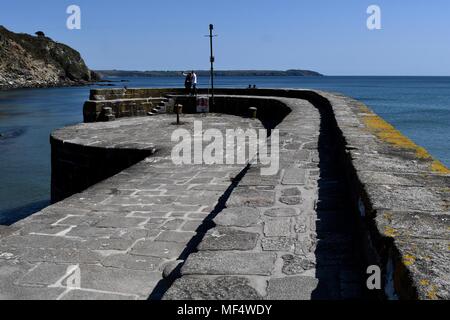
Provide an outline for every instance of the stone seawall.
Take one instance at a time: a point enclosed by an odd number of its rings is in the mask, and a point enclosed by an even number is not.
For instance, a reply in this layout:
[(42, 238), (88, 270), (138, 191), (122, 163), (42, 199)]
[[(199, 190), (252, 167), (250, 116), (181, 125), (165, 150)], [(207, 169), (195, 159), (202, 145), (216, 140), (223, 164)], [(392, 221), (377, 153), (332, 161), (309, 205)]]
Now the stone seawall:
[[(132, 142), (128, 139), (120, 141), (109, 141), (109, 143), (105, 143), (106, 139), (101, 141), (96, 140), (89, 136), (85, 144), (81, 144), (81, 138), (77, 136), (77, 143), (72, 142), (68, 142), (71, 138), (66, 136), (60, 131), (55, 131), (50, 137), (51, 149), (51, 199), (52, 203), (60, 201), (84, 190), (93, 185), (114, 175), (152, 155), (155, 151), (153, 146), (143, 143), (140, 144)], [(83, 135), (89, 133), (80, 125), (80, 131), (84, 131)]]
[[(258, 165), (240, 166), (174, 166), (170, 160), (170, 127), (173, 115), (121, 119), (111, 122), (78, 125), (55, 133), (52, 137), (55, 166), (67, 165), (56, 189), (60, 190), (75, 177), (80, 180), (103, 169), (103, 179), (146, 157), (150, 157), (81, 193), (72, 196), (13, 226), (0, 241), (0, 268), (7, 268), (0, 275), (0, 293), (9, 297), (25, 291), (30, 295), (36, 294), (29, 286), (39, 284), (54, 298), (101, 297), (188, 299), (223, 299), (356, 298), (366, 296), (395, 299), (450, 299), (450, 285), (448, 265), (450, 180), (450, 171), (358, 101), (342, 96), (319, 91), (278, 89), (220, 89), (210, 116), (183, 115), (187, 129), (196, 117), (212, 128), (260, 127), (280, 129), (280, 171), (273, 177), (260, 176)], [(89, 105), (94, 106), (105, 101), (158, 98), (183, 102), (188, 113), (194, 101), (181, 96), (181, 89), (92, 90)], [(381, 266), (383, 290), (365, 293), (362, 286), (367, 265)], [(70, 291), (61, 284), (68, 264), (80, 265), (85, 287)], [(258, 109), (258, 121), (248, 118), (250, 106)], [(110, 152), (96, 159), (95, 148)], [(79, 188), (87, 187), (96, 181), (84, 181)], [(43, 253), (36, 257), (33, 250), (37, 245)], [(85, 115), (98, 109), (85, 106)], [(76, 190), (69, 188), (60, 193), (68, 195)]]
[[(64, 129), (55, 131), (50, 138), (52, 149), (52, 203), (60, 201), (118, 173), (142, 160), (158, 151), (161, 152), (161, 146), (156, 147), (153, 142), (155, 138), (151, 127), (146, 130), (139, 127), (139, 121), (124, 128), (119, 128), (111, 133), (109, 124), (103, 124), (105, 131), (101, 130), (102, 124), (98, 123), (94, 133), (89, 129), (89, 125), (82, 124), (71, 127), (71, 130)], [(276, 127), (290, 111), (284, 104), (274, 99), (247, 97), (234, 98), (230, 96), (218, 96), (215, 105), (210, 112), (249, 117), (249, 107), (258, 107), (258, 119), (269, 129)], [(175, 96), (176, 102), (184, 104), (184, 113), (195, 113), (195, 98), (180, 96)], [(117, 118), (131, 118), (130, 114), (135, 114), (131, 110), (135, 110), (135, 104), (127, 104), (126, 100), (122, 100), (122, 113), (118, 114)], [(160, 94), (160, 91), (156, 91), (151, 94)], [(148, 93), (148, 89), (142, 92)], [(278, 110), (274, 113), (274, 108)]]

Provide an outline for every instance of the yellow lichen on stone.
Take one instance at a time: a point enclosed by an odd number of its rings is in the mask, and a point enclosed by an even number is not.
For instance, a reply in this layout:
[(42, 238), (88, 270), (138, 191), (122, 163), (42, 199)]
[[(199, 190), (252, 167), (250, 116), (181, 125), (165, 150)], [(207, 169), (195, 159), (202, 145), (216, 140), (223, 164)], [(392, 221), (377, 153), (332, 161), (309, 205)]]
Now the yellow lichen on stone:
[(390, 222), (391, 224), (392, 220), (392, 213), (390, 212), (386, 212), (383, 214), (383, 218)]
[(438, 299), (437, 294), (437, 288), (434, 284), (429, 291), (427, 293), (427, 298), (431, 300), (436, 300)]
[(430, 285), (430, 281), (426, 279), (422, 279), (420, 282), (420, 285), (423, 286), (428, 286)]
[(384, 234), (388, 237), (394, 238), (394, 237), (398, 235), (398, 232), (393, 228), (389, 226), (386, 226), (385, 229)]
[(438, 289), (436, 285), (431, 285), (431, 284), (430, 280), (426, 279), (423, 279), (419, 281), (420, 286), (425, 287), (427, 300), (428, 299), (431, 300), (437, 300), (438, 298), (437, 293)]
[(371, 111), (366, 105), (362, 104), (358, 104), (359, 109), (363, 112), (371, 113)]
[(409, 150), (414, 152), (417, 158), (425, 160), (433, 160), (430, 168), (433, 172), (445, 174), (450, 174), (450, 170), (443, 164), (432, 157), (425, 148), (419, 146), (396, 129), (390, 124), (375, 114), (364, 116), (364, 122), (368, 129), (375, 134), (378, 138), (395, 146), (402, 149)]
[(443, 164), (439, 161), (438, 160), (434, 160), (431, 166), (432, 170), (435, 172), (446, 174), (450, 174), (450, 170)]
[(417, 259), (413, 256), (408, 254), (403, 257), (403, 262), (406, 266), (410, 266), (414, 264), (416, 260)]
[(396, 146), (404, 149), (408, 149), (416, 152), (417, 157), (423, 159), (431, 159), (431, 157), (425, 149), (416, 145), (413, 141), (406, 137), (402, 134), (390, 124), (378, 116), (374, 115), (365, 117), (365, 123), (369, 129), (377, 135), (380, 139)]

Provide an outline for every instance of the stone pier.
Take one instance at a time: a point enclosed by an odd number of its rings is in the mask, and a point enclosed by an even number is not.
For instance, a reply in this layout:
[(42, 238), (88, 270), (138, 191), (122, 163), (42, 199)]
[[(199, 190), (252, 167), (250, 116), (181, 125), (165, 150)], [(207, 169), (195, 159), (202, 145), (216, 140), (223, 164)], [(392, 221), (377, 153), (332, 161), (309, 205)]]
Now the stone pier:
[[(193, 99), (182, 97), (179, 89), (123, 89), (117, 90), (93, 90), (84, 110), (86, 123), (58, 130), (52, 134), (53, 187), (55, 204), (14, 225), (0, 228), (0, 299), (238, 299), (253, 300), (276, 299), (450, 299), (449, 258), (449, 170), (359, 102), (344, 96), (310, 90), (257, 90), (221, 89), (209, 115), (183, 114), (181, 127), (192, 133), (194, 120), (202, 120), (203, 129), (278, 129), (280, 136), (280, 169), (274, 176), (262, 176), (259, 164), (211, 165), (175, 165), (171, 157), (175, 115), (168, 113), (146, 116), (147, 106), (154, 101), (165, 103), (183, 102), (186, 114), (193, 111)], [(371, 265), (380, 266), (382, 279), (382, 290), (366, 290), (367, 268)], [(105, 106), (114, 112), (114, 121), (100, 123)], [(249, 108), (257, 108), (257, 120), (249, 116)]]

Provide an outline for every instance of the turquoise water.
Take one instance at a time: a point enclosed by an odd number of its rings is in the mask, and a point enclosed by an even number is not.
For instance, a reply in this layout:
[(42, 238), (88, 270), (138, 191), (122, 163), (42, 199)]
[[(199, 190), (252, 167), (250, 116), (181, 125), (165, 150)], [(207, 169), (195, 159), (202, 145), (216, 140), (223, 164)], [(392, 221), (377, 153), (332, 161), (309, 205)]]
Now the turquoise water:
[[(35, 212), (48, 204), (50, 191), (50, 154), (49, 135), (52, 130), (82, 121), (82, 106), (89, 94), (89, 87), (75, 88), (29, 89), (0, 92), (0, 224), (8, 224)], [(339, 92), (353, 97), (362, 101), (418, 144), (423, 146), (434, 156), (450, 167), (450, 77), (227, 77), (217, 79), (217, 87), (246, 87), (250, 84), (255, 84), (260, 88), (311, 88)], [(118, 83), (118, 86), (139, 87), (180, 87), (183, 83), (183, 78), (130, 78), (128, 83)], [(208, 79), (199, 79), (202, 87), (208, 86)]]

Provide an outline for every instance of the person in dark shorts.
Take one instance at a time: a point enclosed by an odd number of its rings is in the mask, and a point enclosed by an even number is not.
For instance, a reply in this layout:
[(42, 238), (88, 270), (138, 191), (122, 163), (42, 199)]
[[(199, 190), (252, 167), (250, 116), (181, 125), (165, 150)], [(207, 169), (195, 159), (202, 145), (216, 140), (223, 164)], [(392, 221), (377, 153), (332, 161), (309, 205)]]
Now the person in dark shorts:
[(184, 73), (182, 74), (186, 76), (185, 81), (185, 86), (186, 94), (189, 95), (191, 94), (192, 86), (192, 73)]

